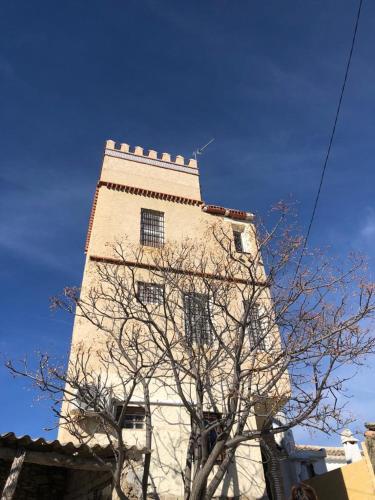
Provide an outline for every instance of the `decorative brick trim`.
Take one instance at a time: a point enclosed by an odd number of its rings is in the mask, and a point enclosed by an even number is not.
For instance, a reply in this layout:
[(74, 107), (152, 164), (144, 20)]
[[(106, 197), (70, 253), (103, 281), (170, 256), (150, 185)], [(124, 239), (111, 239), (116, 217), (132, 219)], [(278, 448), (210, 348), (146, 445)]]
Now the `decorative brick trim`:
[(103, 181), (99, 181), (98, 186), (99, 188), (103, 186), (113, 190), (120, 191), (132, 194), (164, 200), (184, 204), (198, 206), (202, 205), (204, 203), (200, 200), (197, 200), (175, 195), (147, 190), (147, 189), (130, 186)]
[(249, 284), (257, 286), (269, 286), (264, 282), (251, 282), (248, 280), (240, 278), (229, 278), (225, 276), (208, 273), (193, 272), (181, 269), (173, 268), (163, 268), (150, 264), (132, 261), (116, 259), (115, 258), (103, 257), (92, 255), (90, 257), (90, 261), (100, 263), (117, 265), (130, 267), (149, 270), (149, 271), (153, 271), (173, 273), (184, 275), (193, 276), (209, 279), (227, 282), (249, 285)]
[(228, 217), (233, 219), (240, 220), (253, 220), (254, 216), (252, 213), (234, 209), (230, 209), (223, 207), (215, 205), (203, 205), (202, 210), (213, 215), (219, 215)]
[(248, 215), (245, 211), (242, 211), (233, 209), (229, 209), (229, 217), (235, 219), (246, 220)]
[(226, 208), (214, 205), (205, 205), (203, 201), (175, 195), (153, 191), (141, 188), (104, 181), (99, 181), (96, 188), (89, 220), (87, 237), (85, 247), (85, 253), (87, 253), (90, 240), (98, 197), (100, 187), (105, 187), (112, 190), (163, 200), (193, 206), (201, 206), (202, 210), (213, 215), (225, 216), (237, 220), (252, 220), (254, 216), (250, 213), (243, 211)]
[(145, 189), (103, 181), (99, 181), (96, 188), (89, 220), (88, 229), (85, 246), (85, 253), (87, 253), (90, 240), (98, 197), (100, 187), (106, 187), (109, 189), (147, 197), (153, 198), (194, 206), (204, 205), (202, 201), (169, 194), (152, 191)]
[(93, 200), (92, 208), (91, 209), (89, 221), (88, 225), (88, 229), (85, 246), (85, 253), (87, 253), (91, 235), (93, 224), (95, 212), (96, 207), (98, 198), (99, 190), (99, 184), (96, 188)]

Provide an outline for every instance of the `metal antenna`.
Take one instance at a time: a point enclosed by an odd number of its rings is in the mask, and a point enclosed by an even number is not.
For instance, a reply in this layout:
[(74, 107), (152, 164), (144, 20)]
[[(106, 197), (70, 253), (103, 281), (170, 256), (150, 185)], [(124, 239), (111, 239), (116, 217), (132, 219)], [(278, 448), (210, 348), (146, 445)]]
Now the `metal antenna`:
[(203, 151), (216, 139), (212, 138), (208, 143), (194, 151), (193, 154), (193, 155), (196, 161), (198, 155), (202, 155)]

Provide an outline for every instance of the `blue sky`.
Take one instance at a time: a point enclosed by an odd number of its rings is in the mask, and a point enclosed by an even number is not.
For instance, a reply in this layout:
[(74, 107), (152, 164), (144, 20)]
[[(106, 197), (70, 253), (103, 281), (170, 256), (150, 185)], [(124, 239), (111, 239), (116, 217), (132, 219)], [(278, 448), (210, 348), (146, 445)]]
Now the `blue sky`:
[[(105, 138), (189, 157), (194, 149), (215, 137), (200, 163), (203, 198), (209, 202), (265, 214), (272, 203), (291, 195), (299, 202), (300, 222), (306, 227), (313, 203), (344, 72), (357, 6), (354, 0), (267, 1), (197, 0), (188, 2), (147, 0), (37, 1), (15, 0), (3, 3), (0, 24), (0, 140), (1, 148), (0, 245), (3, 312), (0, 321), (0, 348), (2, 359), (32, 357), (36, 351), (49, 351), (63, 358), (67, 354), (71, 333), (70, 317), (51, 314), (47, 299), (67, 285), (80, 284), (84, 259), (83, 250), (92, 198), (99, 171)], [(340, 120), (310, 244), (327, 247), (332, 255), (342, 256), (354, 249), (369, 254), (371, 275), (374, 271), (375, 215), (374, 189), (375, 67), (375, 3), (365, 1)], [(0, 395), (2, 402), (0, 430), (41, 435), (54, 422), (46, 402), (36, 400), (36, 393), (22, 380), (15, 381), (0, 367)], [(363, 421), (374, 419), (373, 359), (350, 385), (353, 396), (351, 407), (362, 429)], [(298, 441), (326, 443), (326, 436), (311, 436), (297, 432)]]

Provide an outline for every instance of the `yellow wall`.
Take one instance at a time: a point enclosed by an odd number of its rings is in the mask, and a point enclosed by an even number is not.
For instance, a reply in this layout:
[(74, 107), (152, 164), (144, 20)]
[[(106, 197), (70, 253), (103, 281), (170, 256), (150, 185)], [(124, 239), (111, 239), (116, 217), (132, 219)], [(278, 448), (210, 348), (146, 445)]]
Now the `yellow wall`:
[(367, 464), (366, 459), (361, 461), (339, 468), (322, 475), (313, 478), (305, 482), (314, 488), (318, 496), (319, 500), (375, 500), (374, 477)]

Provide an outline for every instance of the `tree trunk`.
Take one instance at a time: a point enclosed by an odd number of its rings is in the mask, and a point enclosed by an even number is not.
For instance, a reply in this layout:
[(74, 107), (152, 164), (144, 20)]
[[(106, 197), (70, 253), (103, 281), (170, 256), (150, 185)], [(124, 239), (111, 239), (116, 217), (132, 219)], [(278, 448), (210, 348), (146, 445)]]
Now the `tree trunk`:
[(122, 440), (121, 429), (118, 435), (118, 439), (119, 443), (116, 465), (113, 475), (113, 481), (115, 490), (120, 500), (128, 500), (127, 496), (124, 492), (123, 483), (124, 483), (123, 479), (124, 465), (125, 460), (124, 451), (124, 445)]
[(190, 500), (191, 488), (192, 471), (192, 467), (194, 452), (194, 433), (191, 431), (189, 439), (188, 450), (187, 449), (184, 477), (184, 500)]
[(151, 458), (151, 454), (152, 453), (148, 452), (145, 454), (144, 463), (144, 470), (142, 478), (142, 496), (143, 500), (146, 500), (147, 498), (148, 487), (148, 483), (150, 468)]
[(226, 456), (220, 465), (215, 475), (209, 485), (206, 492), (205, 500), (208, 500), (212, 498), (217, 488), (222, 481), (225, 474), (235, 454), (236, 449), (232, 448), (227, 452)]
[(217, 441), (213, 449), (209, 455), (207, 460), (199, 471), (194, 478), (191, 493), (190, 500), (202, 500), (206, 498), (207, 486), (207, 481), (210, 474), (215, 464), (217, 459), (222, 452), (225, 445), (225, 440), (220, 440), (222, 441)]
[(11, 468), (6, 482), (3, 491), (2, 495), (1, 500), (12, 500), (17, 486), (18, 481), (26, 454), (24, 450), (19, 449), (16, 454), (11, 466)]
[(146, 452), (144, 460), (144, 467), (142, 479), (142, 496), (143, 500), (147, 500), (148, 484), (149, 477), (150, 471), (151, 457), (152, 439), (152, 428), (151, 413), (149, 393), (149, 389), (147, 384), (144, 384), (145, 411), (146, 429), (146, 447), (148, 451)]

